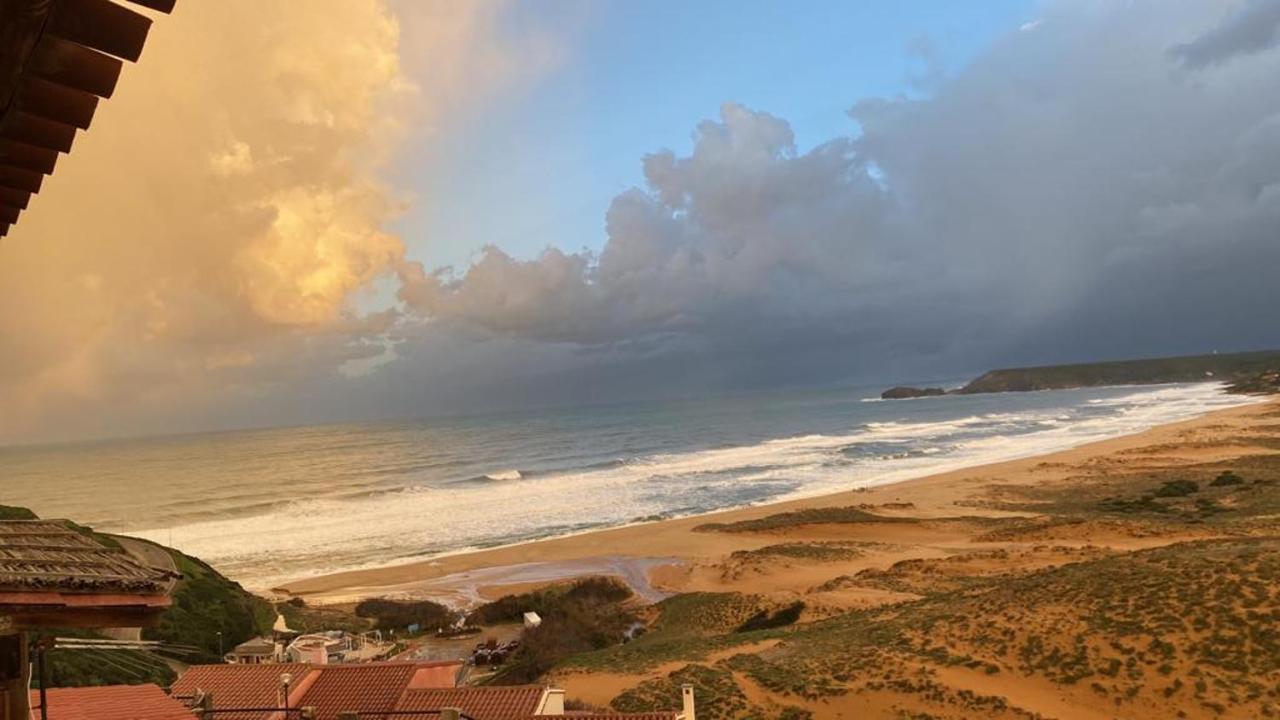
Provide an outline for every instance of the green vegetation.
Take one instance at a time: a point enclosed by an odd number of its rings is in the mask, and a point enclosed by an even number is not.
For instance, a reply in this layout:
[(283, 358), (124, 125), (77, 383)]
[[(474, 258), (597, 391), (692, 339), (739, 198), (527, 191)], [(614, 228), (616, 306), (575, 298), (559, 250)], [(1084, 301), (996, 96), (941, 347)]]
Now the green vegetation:
[(758, 549), (734, 551), (731, 555), (731, 560), (748, 561), (765, 558), (778, 557), (825, 562), (847, 560), (860, 556), (863, 552), (846, 544), (831, 542), (812, 542), (808, 543), (786, 543), (766, 546)]
[(430, 601), (400, 601), (381, 599), (368, 599), (356, 605), (354, 612), (359, 617), (373, 620), (376, 628), (385, 630), (392, 629), (402, 630), (413, 624), (419, 625), (422, 632), (431, 632), (452, 626), (457, 614), (444, 605)]
[(331, 630), (340, 630), (356, 634), (373, 629), (375, 621), (364, 618), (340, 608), (325, 606), (313, 607), (306, 605), (302, 598), (295, 597), (287, 602), (279, 604), (276, 609), (285, 619), (288, 628), (300, 633), (310, 633)]
[(563, 605), (579, 603), (588, 604), (602, 604), (619, 603), (633, 596), (628, 586), (616, 579), (609, 577), (590, 577), (568, 584), (553, 585), (526, 593), (506, 596), (478, 607), (467, 616), (467, 623), (479, 625), (490, 625), (503, 623), (522, 622), (524, 613), (531, 611), (536, 612), (545, 619)]
[(658, 618), (653, 623), (647, 638), (652, 639), (665, 635), (709, 634), (729, 632), (765, 608), (763, 600), (759, 597), (734, 593), (693, 592), (674, 596), (657, 603)]
[(1240, 394), (1266, 395), (1280, 393), (1280, 370), (1274, 367), (1270, 369), (1236, 378), (1228, 388), (1229, 392)]
[(1255, 352), (1175, 357), (992, 370), (972, 381), (956, 392), (964, 394), (993, 392), (1026, 391), (1114, 385), (1194, 382), (1209, 379), (1229, 380), (1263, 374), (1280, 364), (1280, 351)]
[(532, 610), (538, 613), (542, 620), (541, 624), (524, 632), (520, 648), (492, 681), (498, 684), (520, 684), (534, 681), (569, 656), (618, 645), (625, 640), (628, 629), (637, 623), (637, 617), (622, 603), (633, 595), (626, 585), (613, 578), (588, 578), (566, 586), (555, 586), (530, 593), (506, 597), (478, 608), (468, 619), (478, 624), (511, 621)]
[(1157, 489), (1153, 493), (1155, 497), (1160, 497), (1164, 498), (1173, 497), (1182, 497), (1190, 495), (1199, 491), (1199, 486), (1196, 482), (1188, 480), (1179, 479), (1166, 481)]
[(797, 601), (785, 607), (772, 611), (765, 609), (751, 616), (737, 628), (735, 632), (748, 632), (782, 627), (793, 624), (799, 619), (805, 607), (805, 602)]
[(29, 509), (24, 507), (14, 506), (0, 505), (0, 520), (33, 520), (38, 519), (37, 515)]
[(1244, 484), (1244, 479), (1230, 470), (1228, 470), (1219, 474), (1210, 484), (1211, 487), (1224, 487)]
[(760, 717), (749, 713), (751, 709), (746, 696), (731, 674), (726, 670), (691, 664), (676, 670), (664, 677), (646, 681), (636, 687), (621, 694), (612, 701), (611, 706), (617, 712), (651, 712), (679, 710), (681, 701), (681, 687), (685, 684), (693, 684), (697, 705), (698, 717), (713, 720), (727, 720), (731, 718)]
[(143, 629), (143, 638), (177, 644), (194, 646), (199, 649), (199, 656), (184, 658), (187, 662), (221, 662), (219, 650), (228, 651), (241, 642), (270, 632), (275, 616), (274, 608), (268, 601), (250, 593), (237, 583), (230, 580), (202, 561), (172, 549), (167, 549), (182, 576), (172, 592), (172, 604), (156, 625)]
[(826, 524), (875, 523), (909, 523), (918, 521), (912, 519), (876, 515), (856, 507), (824, 507), (812, 508), (765, 516), (766, 517), (729, 523), (708, 523), (697, 526), (693, 530), (700, 532), (722, 532), (731, 533), (766, 532), (805, 525)]
[[(162, 659), (151, 653), (132, 650), (87, 650), (54, 647), (46, 656), (46, 668), (50, 687), (67, 687), (99, 685), (155, 683), (164, 687), (176, 680), (176, 674)], [(102, 638), (100, 634), (90, 631), (74, 629), (46, 629), (43, 634), (57, 637)], [(37, 688), (41, 685), (38, 673), (33, 671), (32, 687)], [(33, 643), (36, 637), (32, 634)]]

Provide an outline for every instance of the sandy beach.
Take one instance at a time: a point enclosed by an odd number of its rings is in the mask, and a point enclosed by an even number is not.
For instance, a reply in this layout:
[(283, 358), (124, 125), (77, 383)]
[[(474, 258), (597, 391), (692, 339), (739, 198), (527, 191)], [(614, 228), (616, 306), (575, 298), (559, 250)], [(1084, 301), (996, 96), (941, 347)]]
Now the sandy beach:
[[(1231, 442), (1223, 445), (1213, 440), (1246, 434), (1255, 419), (1277, 407), (1275, 401), (1213, 412), (1191, 420), (1163, 425), (1146, 431), (1044, 455), (958, 470), (866, 489), (610, 529), (386, 567), (338, 573), (284, 583), (277, 590), (318, 604), (347, 602), (364, 597), (387, 596), (432, 598), (464, 606), (506, 592), (593, 573), (621, 576), (650, 598), (660, 593), (731, 589), (758, 593), (794, 594), (817, 576), (805, 571), (757, 573), (724, 569), (724, 560), (736, 552), (747, 551), (787, 540), (841, 540), (879, 543), (875, 551), (866, 553), (849, 568), (888, 567), (904, 559), (942, 556), (956, 547), (974, 548), (974, 529), (957, 523), (867, 526), (845, 529), (834, 539), (829, 529), (818, 534), (805, 529), (762, 537), (694, 530), (709, 523), (733, 523), (807, 509), (858, 506), (882, 515), (905, 515), (918, 519), (1021, 514), (981, 507), (994, 486), (1055, 486), (1083, 474), (1120, 466), (1131, 472), (1158, 455), (1159, 462), (1205, 463), (1231, 455), (1271, 451)], [(1172, 540), (1135, 538), (1123, 532), (1113, 537), (1101, 528), (1077, 529), (1077, 542), (1135, 547)], [(893, 599), (857, 595), (826, 598), (835, 606), (854, 606)]]

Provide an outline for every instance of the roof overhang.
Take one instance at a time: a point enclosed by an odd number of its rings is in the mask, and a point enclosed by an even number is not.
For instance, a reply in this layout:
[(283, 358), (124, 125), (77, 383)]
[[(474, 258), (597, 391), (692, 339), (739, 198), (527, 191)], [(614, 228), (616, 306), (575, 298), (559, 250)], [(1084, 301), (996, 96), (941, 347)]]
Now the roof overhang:
[[(100, 99), (113, 95), (124, 60), (135, 61), (140, 57), (152, 20), (111, 0), (0, 0), (0, 237), (5, 236), (42, 185), (43, 177), (52, 173), (60, 155), (70, 151), (77, 131), (88, 128)], [(168, 14), (177, 0), (127, 0), (137, 5)]]

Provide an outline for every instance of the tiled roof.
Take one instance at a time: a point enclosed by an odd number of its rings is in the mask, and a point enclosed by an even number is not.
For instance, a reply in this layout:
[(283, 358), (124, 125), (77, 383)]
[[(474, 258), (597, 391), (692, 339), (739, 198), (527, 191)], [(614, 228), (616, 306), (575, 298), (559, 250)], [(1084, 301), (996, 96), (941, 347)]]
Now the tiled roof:
[(337, 720), (339, 711), (382, 712), (392, 710), (408, 685), (417, 668), (413, 664), (387, 664), (339, 665), (324, 667), (315, 680), (295, 702), (298, 707), (313, 706), (317, 711), (317, 720)]
[(144, 566), (122, 548), (105, 546), (89, 536), (67, 526), (63, 521), (47, 520), (0, 521), (0, 592), (120, 593), (133, 594), (163, 594), (169, 588), (171, 577), (169, 572)]
[[(171, 688), (174, 695), (191, 696), (200, 690), (212, 693), (214, 708), (280, 707), (281, 674), (292, 675), (289, 707), (316, 707), (318, 720), (336, 720), (338, 713), (346, 711), (377, 712), (392, 710), (407, 692), (419, 692), (421, 688), (452, 688), (462, 661), (426, 663), (384, 662), (357, 664), (311, 665), (297, 663), (193, 666), (181, 675)], [(270, 713), (218, 713), (218, 720), (266, 720)]]
[[(166, 695), (162, 689), (152, 684), (70, 688), (51, 688), (47, 691), (49, 707), (48, 717), (52, 720), (192, 720), (192, 714), (178, 701)], [(32, 690), (30, 694), (31, 707), (36, 708), (40, 701), (39, 690)], [(39, 717), (37, 710), (33, 717)]]
[(410, 690), (406, 692), (395, 709), (401, 711), (437, 710), (447, 707), (461, 708), (462, 712), (475, 720), (525, 720), (538, 711), (545, 688), (539, 686), (491, 686), (487, 687), (468, 687), (432, 690)]
[[(179, 676), (171, 688), (173, 696), (193, 696), (198, 690), (212, 693), (214, 708), (280, 707), (281, 675), (287, 673), (292, 676), (292, 687), (298, 687), (311, 671), (311, 666), (295, 663), (248, 665), (237, 664), (192, 666)], [(268, 717), (268, 713), (217, 713), (218, 720), (255, 720)]]

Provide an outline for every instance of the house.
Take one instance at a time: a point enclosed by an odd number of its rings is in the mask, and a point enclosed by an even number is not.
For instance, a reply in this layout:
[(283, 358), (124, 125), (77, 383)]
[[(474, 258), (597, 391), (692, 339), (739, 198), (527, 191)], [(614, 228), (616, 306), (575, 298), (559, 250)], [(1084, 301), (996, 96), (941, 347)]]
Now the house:
[[(163, 689), (153, 684), (63, 688), (52, 688), (47, 690), (48, 716), (51, 720), (192, 720), (192, 713), (182, 703), (166, 694)], [(34, 709), (39, 707), (40, 694), (37, 689), (30, 692), (30, 705)], [(39, 717), (39, 710), (32, 710)]]
[[(453, 709), (474, 720), (531, 720), (535, 718), (598, 718), (602, 720), (696, 720), (692, 686), (684, 686), (680, 711), (637, 714), (610, 713), (598, 715), (566, 711), (564, 690), (537, 685), (453, 687), (462, 665), (459, 661), (428, 663), (406, 663), (390, 662), (349, 665), (221, 665), (195, 666), (186, 671), (171, 688), (172, 695), (194, 706), (202, 700), (217, 713), (214, 720), (276, 720), (284, 707), (309, 710), (316, 720), (346, 720), (353, 716), (368, 718), (391, 713), (429, 717), (442, 714), (442, 710)], [(258, 708), (250, 712), (230, 712), (238, 708)]]
[[(66, 521), (51, 520), (0, 520), (0, 716), (9, 720), (25, 720), (30, 717), (28, 689), (31, 684), (31, 651), (28, 645), (27, 631), (49, 628), (82, 628), (141, 627), (153, 623), (170, 604), (169, 594), (178, 576), (169, 568), (152, 567), (142, 554), (136, 554), (121, 543), (82, 531)], [(135, 551), (152, 548), (141, 543), (128, 543)]]
[(400, 662), (380, 662), (344, 665), (305, 664), (299, 663), (216, 665), (193, 666), (183, 673), (171, 687), (171, 695), (193, 705), (203, 701), (218, 712), (216, 720), (267, 720), (278, 713), (266, 712), (230, 713), (222, 711), (238, 708), (315, 708), (317, 718), (332, 720), (342, 711), (381, 712), (391, 711), (406, 692), (421, 689), (452, 688), (464, 666), (460, 660), (424, 663)]
[(542, 622), (541, 617), (535, 612), (530, 611), (523, 614), (523, 624), (526, 629), (532, 629), (538, 627)]
[(223, 657), (228, 663), (239, 664), (251, 664), (274, 663), (282, 661), (284, 653), (283, 648), (271, 638), (263, 637), (257, 637), (246, 641), (238, 645)]

